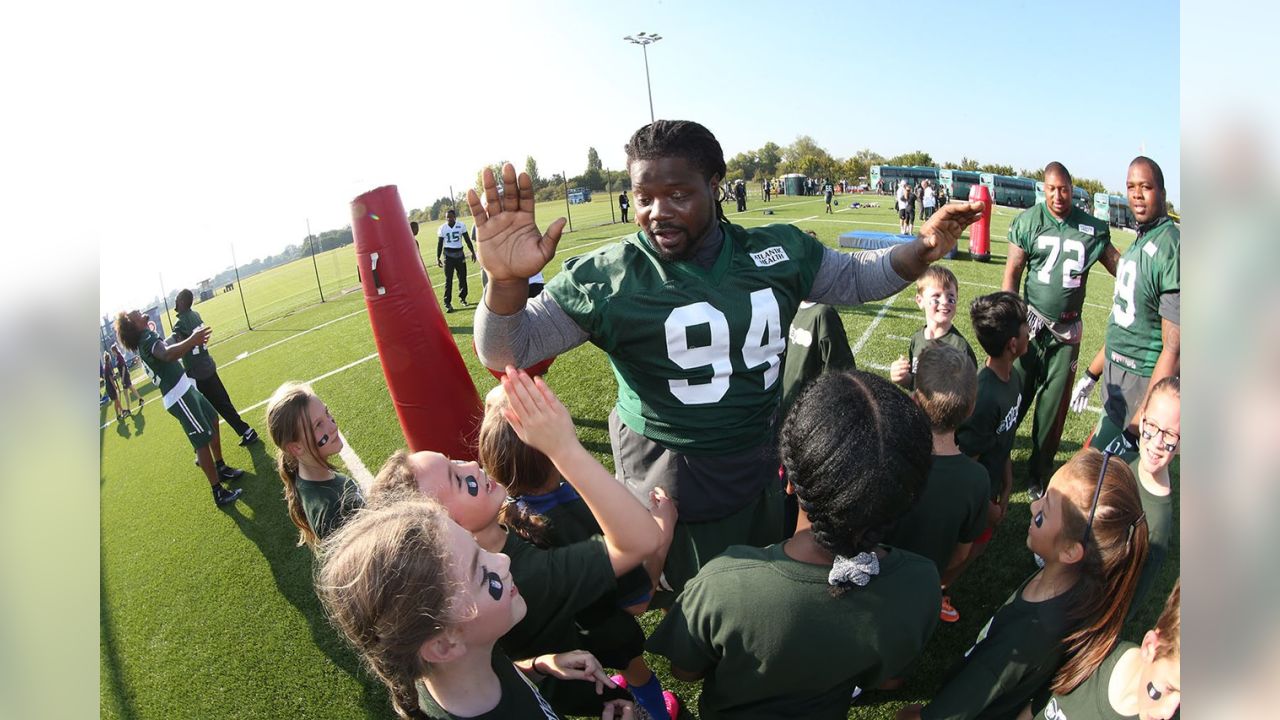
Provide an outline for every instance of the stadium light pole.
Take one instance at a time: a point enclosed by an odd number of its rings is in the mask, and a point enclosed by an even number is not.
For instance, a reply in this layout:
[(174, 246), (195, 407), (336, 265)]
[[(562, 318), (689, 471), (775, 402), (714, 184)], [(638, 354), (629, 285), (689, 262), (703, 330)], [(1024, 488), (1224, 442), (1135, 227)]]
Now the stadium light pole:
[(630, 35), (623, 37), (625, 41), (641, 46), (644, 58), (646, 77), (646, 84), (648, 95), (651, 118), (651, 124), (655, 120), (652, 97), (649, 68), (647, 61), (647, 46), (662, 39), (660, 35), (653, 33), (640, 32), (634, 36)]

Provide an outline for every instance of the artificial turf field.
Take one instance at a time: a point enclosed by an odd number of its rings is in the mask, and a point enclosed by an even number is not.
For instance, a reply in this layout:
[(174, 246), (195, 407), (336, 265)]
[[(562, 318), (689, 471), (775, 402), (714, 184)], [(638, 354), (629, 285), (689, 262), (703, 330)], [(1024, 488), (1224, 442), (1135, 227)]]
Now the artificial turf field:
[[(233, 433), (223, 432), (226, 461), (246, 470), (240, 502), (217, 510), (178, 423), (163, 409), (157, 389), (136, 369), (133, 378), (147, 405), (116, 424), (110, 404), (101, 408), (100, 711), (106, 718), (333, 718), (393, 716), (382, 687), (359, 668), (358, 661), (327, 624), (311, 586), (312, 558), (287, 516), (264, 418), (265, 399), (285, 380), (308, 380), (329, 406), (352, 450), (372, 473), (404, 443), (377, 358), (362, 294), (357, 286), (353, 245), (316, 257), (326, 302), (320, 303), (312, 261), (307, 258), (246, 278), (242, 285), (254, 329), (248, 332), (237, 294), (221, 294), (195, 308), (214, 330), (212, 351), (234, 403), (265, 441), (248, 449), (237, 447)], [(903, 703), (927, 701), (994, 611), (1035, 567), (1023, 541), (1029, 517), (1025, 475), (1031, 420), (1022, 423), (1013, 452), (1015, 479), (1010, 511), (988, 550), (949, 593), (962, 619), (939, 627), (902, 691), (865, 693), (850, 711), (849, 718), (890, 718)], [(838, 234), (854, 229), (897, 232), (891, 197), (845, 194), (835, 215), (824, 215), (822, 197), (776, 196), (768, 205), (754, 197), (745, 213), (728, 213), (730, 221), (747, 226), (791, 222), (836, 248)], [(558, 358), (547, 379), (574, 415), (583, 444), (612, 469), (606, 421), (617, 390), (604, 353), (586, 344)], [(909, 336), (924, 323), (910, 287), (890, 299), (840, 311), (860, 368), (886, 375), (889, 364), (907, 349)], [(982, 357), (968, 320), (968, 301), (1000, 288), (1005, 254), (1004, 234), (1018, 210), (998, 207), (993, 215), (991, 262), (971, 262), (963, 252), (947, 263), (962, 283), (956, 325)], [(631, 233), (634, 225), (608, 224), (612, 197), (603, 193), (591, 204), (573, 206), (574, 232), (566, 234), (545, 274), (550, 280), (565, 259)], [(1081, 358), (1085, 363), (1102, 344), (1114, 282), (1099, 263), (1090, 275)], [(1176, 527), (1170, 556), (1149, 601), (1125, 632), (1134, 641), (1153, 623), (1179, 571), (1178, 532)], [(471, 351), (473, 309), (445, 315), (481, 396), (496, 383)], [(1077, 451), (1097, 419), (1097, 395), (1090, 413), (1068, 415), (1058, 462)], [(697, 687), (672, 680), (662, 658), (649, 655), (650, 663), (696, 718)], [(443, 271), (434, 266), (434, 223), (419, 233), (438, 300), (443, 295)], [(543, 229), (566, 209), (562, 201), (540, 204), (537, 217)], [(480, 299), (479, 266), (469, 263), (472, 303)], [(1128, 231), (1113, 231), (1113, 241), (1122, 252), (1134, 238)], [(850, 199), (881, 203), (878, 209), (845, 210)], [(641, 619), (650, 629), (660, 618), (654, 610)]]

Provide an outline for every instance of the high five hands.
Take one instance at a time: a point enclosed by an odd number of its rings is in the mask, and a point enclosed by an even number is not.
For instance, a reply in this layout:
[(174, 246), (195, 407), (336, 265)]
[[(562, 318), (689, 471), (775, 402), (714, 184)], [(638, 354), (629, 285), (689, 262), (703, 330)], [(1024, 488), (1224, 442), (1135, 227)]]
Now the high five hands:
[(479, 261), (492, 283), (507, 283), (518, 281), (527, 287), (527, 280), (539, 272), (553, 257), (566, 222), (563, 216), (553, 221), (544, 235), (539, 231), (534, 218), (535, 197), (531, 179), (527, 173), (517, 175), (513, 166), (509, 162), (502, 167), (502, 193), (491, 169), (482, 170), (483, 202), (474, 189), (468, 189), (467, 202), (474, 219)]

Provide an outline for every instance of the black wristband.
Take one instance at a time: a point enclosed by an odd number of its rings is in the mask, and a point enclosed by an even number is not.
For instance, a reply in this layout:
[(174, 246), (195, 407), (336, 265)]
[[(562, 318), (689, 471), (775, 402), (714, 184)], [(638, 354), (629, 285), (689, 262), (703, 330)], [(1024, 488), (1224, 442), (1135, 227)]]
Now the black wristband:
[(1090, 378), (1092, 381), (1096, 382), (1100, 379), (1101, 375), (1099, 374), (1095, 375), (1087, 367), (1085, 371), (1086, 376)]

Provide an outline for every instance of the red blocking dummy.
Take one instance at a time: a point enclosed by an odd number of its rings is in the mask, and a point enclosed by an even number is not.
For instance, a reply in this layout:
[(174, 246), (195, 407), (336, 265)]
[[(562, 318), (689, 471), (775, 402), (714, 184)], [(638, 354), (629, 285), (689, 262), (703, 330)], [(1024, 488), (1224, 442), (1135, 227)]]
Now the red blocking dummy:
[(992, 211), (992, 199), (989, 189), (984, 185), (977, 184), (970, 187), (969, 201), (981, 201), (984, 205), (983, 215), (971, 225), (968, 230), (970, 236), (969, 251), (972, 258), (979, 261), (986, 262), (990, 257), (990, 223)]
[(351, 203), (354, 239), (359, 275), (380, 360), (393, 404), (410, 451), (433, 450), (455, 459), (475, 460), (477, 436), (483, 412), (481, 401), (433, 291), (409, 227), (396, 185), (380, 187), (359, 196)]

